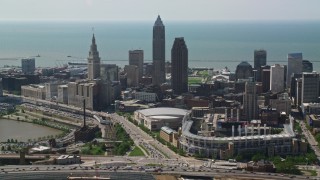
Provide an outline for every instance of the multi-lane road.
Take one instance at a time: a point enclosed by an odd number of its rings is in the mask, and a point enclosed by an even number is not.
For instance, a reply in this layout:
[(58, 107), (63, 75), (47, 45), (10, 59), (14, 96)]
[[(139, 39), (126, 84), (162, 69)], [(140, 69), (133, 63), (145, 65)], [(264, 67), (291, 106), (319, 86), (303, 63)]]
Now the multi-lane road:
[[(149, 179), (147, 180), (156, 179), (151, 175), (156, 174), (191, 176), (213, 177), (217, 178), (222, 177), (226, 179), (294, 179), (315, 179), (317, 178), (303, 176), (287, 175), (272, 173), (248, 172), (236, 170), (217, 170), (219, 169), (211, 170), (203, 169), (181, 168), (163, 168), (160, 170), (156, 168), (136, 167), (138, 166), (131, 167), (129, 168), (125, 166), (115, 168), (108, 166), (101, 166), (96, 168), (90, 167), (78, 166), (51, 166), (45, 165), (43, 166), (6, 166), (0, 170), (0, 179), (4, 180), (11, 179), (65, 179), (69, 176), (93, 176), (110, 177), (113, 179)], [(157, 169), (157, 172), (153, 171), (152, 169)]]
[[(165, 169), (164, 173), (184, 174), (197, 175), (218, 176), (223, 175), (221, 176), (245, 177), (263, 179), (287, 179), (291, 178), (298, 179), (306, 179), (306, 176), (287, 176), (269, 173), (252, 173), (233, 170), (219, 170), (202, 167), (205, 162), (196, 159), (180, 156), (176, 154), (171, 150), (143, 131), (138, 127), (123, 117), (116, 114), (109, 114), (101, 112), (87, 111), (89, 114), (107, 116), (114, 122), (120, 123), (128, 133), (137, 146), (143, 146), (150, 154), (145, 157), (95, 157), (85, 156), (81, 158), (86, 161), (88, 166), (92, 166), (98, 164), (106, 166), (108, 164), (134, 163), (138, 166), (143, 166), (147, 164), (160, 164), (169, 169)], [(17, 169), (13, 171), (5, 170), (0, 173), (3, 174), (27, 174), (31, 172), (54, 174), (55, 175), (62, 172), (67, 174), (75, 171), (75, 169), (66, 169), (66, 167), (61, 166), (61, 168), (51, 168), (47, 166), (41, 166), (41, 168), (35, 170), (33, 169)], [(317, 144), (313, 137), (306, 128), (304, 123), (300, 123), (304, 134), (315, 151), (317, 156), (320, 157), (320, 152), (317, 146)], [(67, 108), (76, 110), (80, 109), (76, 107), (71, 107), (66, 105), (53, 103), (53, 102), (42, 100), (37, 100), (30, 98), (20, 97), (24, 100), (36, 104), (40, 102), (42, 104), (59, 106), (61, 108)], [(84, 169), (78, 169), (79, 173)], [(101, 128), (104, 126), (98, 123)], [(108, 171), (108, 169), (99, 169), (102, 170)], [(127, 170), (119, 170), (125, 172)], [(86, 171), (90, 173), (90, 170)], [(5, 169), (8, 168), (6, 165)]]

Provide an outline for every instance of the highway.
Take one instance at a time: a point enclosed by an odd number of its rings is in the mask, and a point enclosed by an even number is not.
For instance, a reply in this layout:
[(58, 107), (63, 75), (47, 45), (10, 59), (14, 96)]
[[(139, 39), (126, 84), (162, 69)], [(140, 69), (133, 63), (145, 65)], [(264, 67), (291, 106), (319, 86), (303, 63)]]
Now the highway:
[[(86, 166), (91, 167), (97, 164), (102, 166), (98, 171), (109, 171), (109, 169), (103, 168), (109, 165), (134, 163), (137, 166), (145, 166), (148, 164), (160, 164), (164, 166), (164, 170), (163, 173), (176, 174), (196, 175), (219, 176), (245, 177), (263, 179), (290, 179), (290, 177), (296, 179), (306, 179), (306, 176), (287, 176), (278, 174), (266, 173), (253, 173), (234, 170), (218, 169), (205, 168), (201, 166), (206, 162), (192, 158), (179, 156), (167, 147), (160, 143), (148, 134), (132, 123), (123, 117), (116, 114), (115, 113), (111, 114), (86, 110), (87, 113), (103, 116), (110, 117), (113, 122), (120, 123), (133, 140), (136, 145), (145, 147), (150, 154), (145, 157), (141, 157), (117, 156), (113, 157), (95, 156), (82, 156), (82, 160), (86, 163), (82, 165), (68, 166), (39, 166), (39, 169), (31, 169), (36, 166), (20, 166), (5, 166), (3, 171), (0, 171), (0, 179), (9, 174), (15, 176), (20, 173), (21, 174), (40, 173), (56, 176), (58, 174), (67, 175), (74, 172), (85, 172), (91, 173), (91, 170), (82, 169)], [(27, 101), (35, 104), (40, 103), (58, 106), (61, 108), (67, 108), (77, 110), (81, 108), (74, 107), (43, 100), (38, 100), (12, 95), (11, 96), (23, 98), (23, 101)], [(314, 149), (318, 157), (320, 157), (320, 152), (312, 135), (308, 135), (308, 131), (302, 121), (302, 129), (306, 137)], [(105, 127), (96, 121), (93, 123), (98, 123), (101, 128)], [(136, 172), (134, 171), (128, 171), (120, 170), (120, 172)], [(78, 167), (81, 169), (72, 169), (69, 167)], [(136, 173), (142, 173), (138, 169)]]
[(194, 176), (215, 177), (217, 178), (222, 177), (230, 179), (297, 179), (318, 179), (313, 177), (289, 175), (285, 175), (273, 173), (248, 172), (244, 171), (232, 170), (219, 170), (215, 169), (211, 170), (201, 169), (196, 169), (188, 168), (190, 169), (176, 168), (162, 168), (162, 171), (154, 172), (148, 171), (144, 168), (134, 166), (129, 171), (125, 166), (116, 168), (104, 166), (101, 166), (97, 168), (90, 168), (77, 165), (71, 166), (51, 166), (46, 165), (42, 166), (9, 166), (1, 167), (0, 174), (0, 180), (23, 179), (66, 179), (66, 177), (71, 175), (76, 176), (109, 176), (114, 179), (147, 179), (149, 180), (154, 179), (153, 174), (181, 175), (188, 176)]

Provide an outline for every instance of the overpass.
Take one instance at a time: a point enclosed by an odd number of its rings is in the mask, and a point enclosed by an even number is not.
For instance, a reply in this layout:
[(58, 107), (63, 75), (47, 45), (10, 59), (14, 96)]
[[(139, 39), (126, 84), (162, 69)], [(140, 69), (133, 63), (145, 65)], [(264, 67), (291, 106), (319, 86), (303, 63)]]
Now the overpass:
[(25, 155), (25, 157), (21, 159), (19, 154), (0, 154), (0, 162), (3, 164), (9, 165), (10, 164), (31, 164), (31, 163), (36, 161), (45, 160), (46, 158), (46, 156), (44, 155)]

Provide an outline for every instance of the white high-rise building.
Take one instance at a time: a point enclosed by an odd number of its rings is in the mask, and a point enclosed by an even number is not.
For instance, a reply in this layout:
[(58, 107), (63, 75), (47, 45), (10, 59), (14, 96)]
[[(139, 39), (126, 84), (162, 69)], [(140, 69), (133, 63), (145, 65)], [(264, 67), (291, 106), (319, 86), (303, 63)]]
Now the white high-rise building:
[(303, 60), (302, 53), (290, 53), (289, 55), (288, 53), (288, 58), (287, 75), (287, 87), (291, 87), (291, 78), (292, 74), (301, 74), (302, 72), (302, 62)]
[(284, 89), (285, 84), (284, 79), (285, 81), (284, 75), (285, 77), (284, 70), (284, 66), (277, 64), (276, 64), (270, 67), (270, 90), (274, 93), (282, 92)]

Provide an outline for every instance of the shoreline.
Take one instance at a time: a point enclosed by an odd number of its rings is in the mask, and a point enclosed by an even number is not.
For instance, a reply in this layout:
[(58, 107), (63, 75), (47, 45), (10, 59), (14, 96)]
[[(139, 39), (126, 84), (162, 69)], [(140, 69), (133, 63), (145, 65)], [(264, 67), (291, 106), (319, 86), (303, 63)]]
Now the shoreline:
[[(31, 121), (23, 120), (12, 119), (8, 118), (0, 117), (0, 121), (4, 120), (7, 121), (14, 121), (20, 123), (28, 123), (33, 125), (36, 126), (47, 128), (52, 130), (51, 132), (55, 131), (58, 133), (52, 133), (51, 135), (47, 133), (46, 135), (39, 136), (33, 137), (29, 137), (27, 136), (27, 139), (25, 139), (26, 135), (23, 135), (23, 132), (20, 138), (23, 138), (24, 140), (20, 140), (16, 138), (12, 137), (13, 138), (2, 139), (4, 140), (0, 143), (7, 143), (7, 139), (19, 140), (17, 141), (25, 143), (29, 142), (29, 140), (37, 142), (40, 141), (48, 139), (52, 137), (61, 136), (65, 134), (65, 132), (57, 128), (50, 127), (45, 125), (38, 124)], [(46, 129), (45, 131), (47, 131)]]

